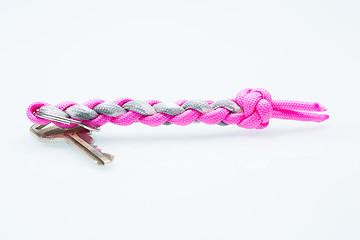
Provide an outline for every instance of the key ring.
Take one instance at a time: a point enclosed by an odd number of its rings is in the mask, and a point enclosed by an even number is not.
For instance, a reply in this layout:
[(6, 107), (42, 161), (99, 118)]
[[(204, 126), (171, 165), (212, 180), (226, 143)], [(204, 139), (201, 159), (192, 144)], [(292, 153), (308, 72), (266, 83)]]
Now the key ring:
[[(128, 98), (121, 98), (111, 102), (107, 102), (97, 99), (90, 100), (82, 104), (68, 101), (52, 106), (44, 102), (35, 102), (27, 108), (27, 117), (35, 124), (30, 129), (36, 136), (42, 139), (64, 138), (88, 155), (99, 165), (104, 165), (112, 160), (114, 156), (102, 152), (94, 143), (93, 139), (89, 136), (92, 131), (98, 131), (101, 126), (109, 122), (118, 125), (127, 126), (137, 122), (150, 126), (170, 125), (174, 124), (184, 126), (188, 125), (194, 122), (200, 122), (213, 125), (235, 125), (248, 129), (262, 129), (267, 127), (271, 118), (302, 121), (319, 122), (329, 119), (329, 115), (314, 113), (328, 110), (320, 103), (286, 100), (273, 100), (269, 92), (263, 88), (252, 89), (248, 88), (241, 91), (233, 98), (218, 101), (204, 100), (180, 100), (174, 103), (167, 103), (156, 100), (141, 101)], [(44, 127), (51, 123), (56, 126)]]
[(69, 125), (72, 123), (82, 127), (90, 131), (96, 131), (96, 132), (100, 131), (100, 127), (91, 127), (85, 124), (80, 121), (69, 118), (59, 116), (47, 113), (39, 112), (37, 112), (36, 115), (38, 117), (48, 120), (52, 121)]

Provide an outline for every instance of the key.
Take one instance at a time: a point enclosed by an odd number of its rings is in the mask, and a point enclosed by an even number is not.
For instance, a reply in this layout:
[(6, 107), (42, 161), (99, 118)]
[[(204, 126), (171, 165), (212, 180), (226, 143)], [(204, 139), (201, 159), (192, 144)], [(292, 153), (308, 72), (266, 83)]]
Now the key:
[(102, 152), (94, 143), (94, 139), (90, 135), (91, 131), (80, 126), (74, 127), (76, 128), (66, 129), (60, 128), (56, 126), (51, 124), (43, 125), (38, 125), (34, 124), (36, 125), (31, 126), (30, 131), (41, 140), (48, 141), (52, 141), (56, 139), (65, 139), (84, 153), (94, 160), (97, 165), (104, 165), (111, 162), (113, 160), (114, 156), (110, 154)]

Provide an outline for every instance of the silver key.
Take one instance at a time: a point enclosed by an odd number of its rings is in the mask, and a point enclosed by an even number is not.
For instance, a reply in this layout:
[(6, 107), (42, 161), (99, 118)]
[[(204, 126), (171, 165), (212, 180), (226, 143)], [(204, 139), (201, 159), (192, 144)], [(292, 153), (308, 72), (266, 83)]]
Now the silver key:
[(42, 140), (50, 141), (56, 139), (65, 139), (95, 161), (97, 165), (104, 165), (111, 162), (113, 160), (114, 156), (110, 154), (102, 152), (94, 143), (94, 139), (90, 135), (91, 131), (80, 126), (70, 129), (66, 129), (60, 128), (54, 125), (38, 125), (34, 124), (36, 125), (31, 126), (30, 131), (37, 137)]

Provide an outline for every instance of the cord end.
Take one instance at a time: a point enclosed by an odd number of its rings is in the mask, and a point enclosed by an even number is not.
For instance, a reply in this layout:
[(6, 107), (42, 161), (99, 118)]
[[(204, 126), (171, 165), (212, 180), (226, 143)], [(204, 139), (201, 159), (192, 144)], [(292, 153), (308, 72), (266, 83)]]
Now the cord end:
[(321, 112), (327, 111), (327, 109), (324, 105), (317, 103), (315, 103), (315, 105), (316, 111)]
[(327, 120), (328, 118), (329, 120), (329, 115), (318, 115), (318, 118), (314, 121), (318, 122), (322, 122)]

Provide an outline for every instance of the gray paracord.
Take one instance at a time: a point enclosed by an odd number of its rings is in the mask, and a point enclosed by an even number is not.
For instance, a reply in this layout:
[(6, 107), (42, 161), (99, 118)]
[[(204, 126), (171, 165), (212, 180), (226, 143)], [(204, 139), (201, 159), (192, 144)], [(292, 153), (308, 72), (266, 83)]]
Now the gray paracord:
[[(206, 113), (214, 110), (218, 108), (226, 108), (232, 113), (240, 113), (244, 110), (237, 104), (230, 100), (225, 100), (215, 101), (214, 103), (210, 104), (203, 100), (189, 100), (180, 106), (175, 103), (165, 103), (163, 102), (152, 105), (144, 101), (134, 100), (126, 103), (121, 106), (112, 102), (108, 102), (97, 105), (92, 109), (80, 104), (76, 104), (67, 108), (63, 111), (56, 107), (48, 105), (46, 106), (42, 106), (39, 110), (40, 113), (50, 114), (61, 117), (68, 118), (72, 118), (82, 120), (91, 120), (97, 117), (101, 114), (113, 117), (118, 117), (130, 111), (138, 113), (144, 116), (150, 116), (160, 112), (171, 116), (175, 116), (183, 113), (187, 110), (192, 109), (200, 112), (201, 113)], [(219, 125), (227, 125), (220, 121)], [(166, 122), (165, 124), (170, 124)]]

